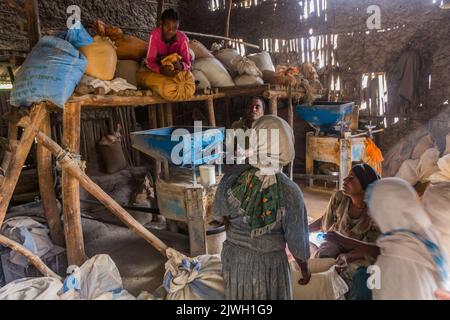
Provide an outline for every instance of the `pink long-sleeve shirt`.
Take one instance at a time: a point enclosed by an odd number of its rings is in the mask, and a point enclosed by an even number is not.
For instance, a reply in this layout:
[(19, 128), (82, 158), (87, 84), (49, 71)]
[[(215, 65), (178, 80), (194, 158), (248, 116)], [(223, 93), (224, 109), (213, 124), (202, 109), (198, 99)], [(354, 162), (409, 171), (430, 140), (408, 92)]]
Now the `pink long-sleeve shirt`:
[(182, 31), (178, 31), (176, 35), (176, 39), (173, 43), (168, 46), (163, 39), (162, 28), (156, 28), (150, 33), (149, 40), (149, 44), (146, 61), (146, 64), (148, 68), (157, 73), (161, 73), (160, 70), (160, 61), (165, 57), (171, 54), (175, 53), (179, 54), (182, 58), (181, 62), (183, 66), (183, 70), (186, 71), (191, 68), (191, 57), (189, 49), (188, 38)]

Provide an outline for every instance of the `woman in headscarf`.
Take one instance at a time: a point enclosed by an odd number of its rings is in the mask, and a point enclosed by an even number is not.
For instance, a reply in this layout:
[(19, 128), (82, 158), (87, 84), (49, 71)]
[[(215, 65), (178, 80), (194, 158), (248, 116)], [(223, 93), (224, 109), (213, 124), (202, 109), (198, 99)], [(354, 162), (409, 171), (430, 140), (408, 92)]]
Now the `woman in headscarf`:
[(435, 292), (439, 289), (448, 290), (448, 270), (445, 257), (443, 253), (439, 234), (421, 204), (417, 194), (407, 182), (398, 178), (386, 178), (370, 186), (367, 192), (366, 201), (369, 207), (369, 213), (384, 234), (377, 240), (377, 245), (380, 249), (380, 254), (375, 262), (380, 271), (380, 287), (373, 290), (373, 299), (378, 300), (436, 300)]
[(252, 143), (254, 156), (250, 160), (250, 165), (236, 166), (224, 176), (218, 188), (213, 209), (216, 219), (223, 219), (227, 226), (227, 239), (223, 246), (222, 259), (226, 298), (230, 300), (292, 300), (292, 292), (290, 270), (285, 248), (287, 243), (291, 252), (299, 264), (304, 278), (299, 282), (306, 285), (311, 277), (307, 264), (309, 256), (309, 240), (306, 210), (301, 189), (282, 172), (282, 168), (294, 160), (294, 136), (291, 128), (284, 120), (275, 116), (264, 116), (255, 122), (253, 131), (258, 139)]

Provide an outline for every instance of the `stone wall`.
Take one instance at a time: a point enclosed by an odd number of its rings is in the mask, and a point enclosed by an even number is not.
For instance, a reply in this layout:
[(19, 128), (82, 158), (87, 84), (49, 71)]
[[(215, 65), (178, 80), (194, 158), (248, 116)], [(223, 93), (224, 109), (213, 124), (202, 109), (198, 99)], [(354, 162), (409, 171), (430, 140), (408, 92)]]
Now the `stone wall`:
[[(448, 104), (450, 93), (450, 40), (450, 10), (441, 10), (432, 1), (418, 0), (327, 0), (328, 8), (319, 16), (313, 14), (306, 19), (299, 17), (304, 13), (299, 1), (283, 0), (268, 0), (249, 8), (234, 8), (232, 12), (230, 35), (235, 38), (261, 45), (264, 38), (289, 39), (330, 34), (338, 35), (338, 44), (334, 53), (339, 64), (336, 71), (342, 82), (342, 86), (348, 82), (353, 83), (355, 95), (351, 99), (359, 103), (362, 73), (383, 72), (387, 73), (388, 101), (387, 111), (393, 116), (398, 115), (402, 104), (398, 96), (398, 75), (396, 68), (399, 58), (409, 48), (418, 52), (422, 60), (422, 69), (419, 89), (420, 101), (408, 109), (408, 122), (389, 127), (379, 142), (386, 151), (400, 140), (399, 136), (410, 134), (414, 130), (425, 127), (434, 133), (440, 147), (444, 148), (445, 136), (450, 130), (450, 110)], [(225, 13), (223, 9), (212, 12), (208, 9), (208, 1), (199, 1), (191, 0), (188, 7), (187, 20), (189, 30), (223, 35), (224, 31)], [(381, 30), (369, 30), (366, 23), (370, 15), (366, 9), (371, 5), (378, 5), (381, 10)], [(279, 63), (291, 56), (273, 53), (274, 60)], [(297, 131), (304, 132), (304, 123), (296, 119)], [(431, 74), (431, 89), (428, 83)], [(212, 42), (203, 40), (207, 45)], [(299, 140), (303, 138), (297, 134)]]
[[(126, 0), (122, 1), (114, 0), (39, 0), (39, 7), (42, 31), (46, 34), (54, 32), (58, 30), (64, 30), (66, 25), (66, 21), (69, 16), (66, 12), (67, 7), (71, 5), (78, 5), (81, 9), (81, 13), (82, 23), (87, 27), (95, 20), (100, 19), (108, 23), (122, 27), (125, 32), (146, 39), (149, 30), (155, 27), (156, 23), (157, 0)], [(28, 41), (26, 33), (20, 30), (20, 18), (4, 1), (0, 1), (0, 29), (2, 30), (0, 34), (0, 50), (5, 49), (28, 50)], [(184, 1), (174, 0), (165, 0), (165, 8), (172, 7), (181, 12), (184, 12)]]

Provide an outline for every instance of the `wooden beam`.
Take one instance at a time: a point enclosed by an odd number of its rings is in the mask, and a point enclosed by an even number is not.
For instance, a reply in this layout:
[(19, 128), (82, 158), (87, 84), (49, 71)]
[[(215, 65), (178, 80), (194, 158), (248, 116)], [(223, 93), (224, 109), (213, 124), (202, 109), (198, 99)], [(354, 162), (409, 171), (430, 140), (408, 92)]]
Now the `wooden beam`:
[(162, 16), (164, 5), (165, 1), (163, 0), (158, 0), (157, 15), (157, 24), (160, 25), (160, 20)]
[(30, 51), (37, 43), (41, 37), (41, 33), (39, 13), (38, 2), (37, 0), (25, 0), (25, 12), (27, 20), (28, 28), (29, 43)]
[(151, 106), (148, 108), (149, 116), (149, 127), (150, 129), (154, 129), (158, 127), (158, 123), (157, 110), (156, 106)]
[[(49, 150), (39, 144), (37, 147), (37, 158), (38, 176), (40, 193), (45, 214), (49, 228), (52, 242), (61, 247), (65, 247), (64, 234), (60, 215), (60, 211), (58, 207), (54, 187), (53, 168), (52, 155)], [(50, 115), (47, 111), (40, 128), (40, 131), (49, 136), (51, 136), (51, 126)]]
[[(69, 171), (63, 168), (62, 173), (62, 192), (63, 204), (64, 228), (66, 241), (67, 255), (69, 265), (76, 265), (81, 266), (86, 260), (82, 230), (80, 206), (80, 190), (78, 180), (71, 175)], [(80, 149), (80, 129), (81, 105), (76, 103), (69, 103), (65, 105), (63, 116), (63, 144), (70, 153), (78, 154)]]
[(2, 225), (13, 193), (19, 179), (20, 174), (33, 144), (35, 136), (35, 130), (39, 128), (46, 113), (45, 104), (41, 103), (34, 106), (31, 112), (31, 123), (24, 131), (15, 151), (13, 153), (8, 166), (5, 170), (5, 174), (2, 185), (0, 187), (0, 226)]
[(208, 101), (207, 99), (207, 106), (208, 116), (209, 126), (214, 127), (216, 127), (216, 120), (214, 107), (214, 103), (213, 99), (209, 99)]
[(226, 0), (226, 13), (225, 24), (225, 28), (224, 37), (229, 38), (230, 36), (230, 27), (231, 13), (233, 1), (231, 0)]
[(0, 244), (4, 246), (9, 247), (11, 250), (16, 251), (27, 258), (36, 268), (38, 270), (46, 277), (50, 277), (55, 278), (62, 281), (63, 279), (44, 264), (44, 263), (41, 259), (26, 248), (20, 244), (0, 234)]
[(278, 113), (278, 98), (275, 96), (269, 100), (269, 110), (270, 114), (275, 115), (279, 114)]
[(166, 119), (166, 123), (168, 127), (170, 127), (174, 125), (173, 114), (173, 105), (171, 103), (167, 103), (165, 106)]
[[(293, 131), (294, 127), (294, 111), (292, 97), (292, 88), (293, 87), (289, 86), (288, 91), (288, 122), (292, 129)], [(293, 169), (294, 165), (294, 161), (289, 164), (289, 175), (292, 181), (294, 178), (294, 171)]]
[(59, 145), (47, 136), (39, 132), (36, 137), (38, 142), (50, 150), (55, 157), (60, 157), (59, 162), (62, 167), (64, 172), (80, 183), (82, 187), (99, 201), (113, 214), (138, 235), (144, 239), (160, 252), (162, 255), (166, 256), (167, 245), (165, 244), (138, 222), (115, 201), (83, 172), (76, 161), (74, 161), (70, 155), (59, 156), (65, 152)]
[(165, 111), (164, 104), (160, 104), (158, 105), (158, 109), (159, 125), (157, 125), (161, 128), (167, 127), (166, 126), (165, 115)]

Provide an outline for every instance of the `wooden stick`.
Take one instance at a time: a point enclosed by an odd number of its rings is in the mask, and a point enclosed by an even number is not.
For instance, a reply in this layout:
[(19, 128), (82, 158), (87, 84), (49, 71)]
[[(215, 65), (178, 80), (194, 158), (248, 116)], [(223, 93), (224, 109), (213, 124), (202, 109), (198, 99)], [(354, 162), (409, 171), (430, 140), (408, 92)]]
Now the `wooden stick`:
[(162, 0), (158, 0), (157, 15), (157, 23), (160, 27), (160, 20), (162, 16), (164, 6), (164, 2), (166, 1)]
[(207, 34), (192, 32), (187, 31), (183, 31), (185, 34), (190, 35), (202, 37), (219, 39), (223, 40), (227, 40), (234, 43), (241, 44), (245, 46), (257, 49), (260, 49), (260, 46), (253, 44), (245, 42), (230, 38), (226, 37), (219, 36)]
[[(292, 86), (289, 85), (288, 90), (288, 122), (292, 129), (293, 131), (294, 127), (294, 111), (292, 99)], [(291, 180), (293, 180), (294, 176), (294, 161), (292, 161), (289, 165), (289, 175)]]
[(225, 104), (226, 120), (226, 124), (227, 128), (230, 128), (231, 126), (231, 122), (230, 109), (232, 104), (230, 98), (228, 98), (225, 100)]
[(208, 99), (207, 101), (207, 105), (208, 115), (209, 125), (213, 127), (216, 127), (216, 120), (214, 107), (214, 103), (213, 99)]
[(225, 22), (225, 29), (224, 36), (225, 38), (229, 38), (230, 36), (230, 27), (231, 13), (233, 0), (227, 0), (226, 3), (226, 13), (227, 11)]
[(154, 129), (158, 127), (158, 123), (157, 110), (156, 106), (150, 106), (148, 110), (149, 112), (149, 125), (150, 129)]
[(33, 107), (31, 113), (31, 123), (25, 130), (17, 147), (6, 170), (2, 185), (0, 187), (0, 227), (2, 224), (13, 193), (18, 181), (20, 174), (33, 144), (35, 135), (35, 131), (41, 124), (46, 112), (45, 104), (41, 103)]
[(170, 127), (174, 125), (173, 114), (173, 105), (171, 103), (167, 103), (165, 106), (166, 116), (166, 123), (168, 127)]
[(55, 278), (61, 281), (64, 280), (60, 276), (55, 273), (49, 268), (45, 264), (42, 260), (26, 248), (14, 241), (0, 234), (0, 244), (9, 247), (10, 249), (18, 252), (24, 256), (46, 277), (50, 277)]
[[(67, 154), (59, 159), (60, 164), (66, 173), (70, 174), (73, 178), (78, 180), (82, 187), (99, 201), (113, 214), (129, 227), (129, 228), (148, 242), (162, 254), (165, 256), (168, 246), (155, 236), (138, 222), (115, 201), (96, 184), (81, 170), (76, 161), (74, 161), (70, 155)], [(57, 157), (64, 153), (64, 150), (55, 142), (43, 133), (37, 132), (37, 138), (38, 142), (47, 148)]]
[(159, 125), (160, 128), (162, 128), (166, 126), (165, 121), (165, 111), (164, 106), (163, 104), (159, 104), (158, 107)]
[(278, 113), (278, 98), (275, 96), (270, 99), (270, 104), (269, 108), (270, 114), (275, 115), (279, 114)]
[(25, 11), (27, 19), (28, 26), (29, 46), (31, 51), (37, 43), (41, 37), (40, 22), (39, 14), (38, 1), (36, 0), (25, 0)]
[[(58, 246), (65, 247), (64, 234), (54, 188), (53, 170), (52, 155), (49, 150), (38, 144), (37, 149), (37, 161), (39, 185), (40, 193), (45, 214), (49, 228), (52, 241)], [(47, 112), (41, 125), (40, 130), (45, 134), (51, 137), (51, 129), (50, 114)]]
[[(87, 259), (85, 252), (81, 220), (79, 181), (71, 175), (68, 170), (63, 168), (62, 173), (62, 194), (63, 202), (64, 228), (66, 241), (67, 255), (69, 265), (76, 265), (81, 266)], [(63, 113), (63, 143), (70, 153), (78, 154), (80, 147), (80, 130), (81, 104), (73, 103), (67, 103)]]
[[(17, 148), (18, 142), (19, 144), (18, 138), (19, 128), (17, 123), (9, 121), (8, 124), (8, 143), (11, 150), (5, 150), (4, 156), (0, 168), (6, 171), (10, 164), (12, 157), (12, 156)], [(4, 185), (3, 184), (4, 178), (5, 177), (0, 175), (0, 186)]]

